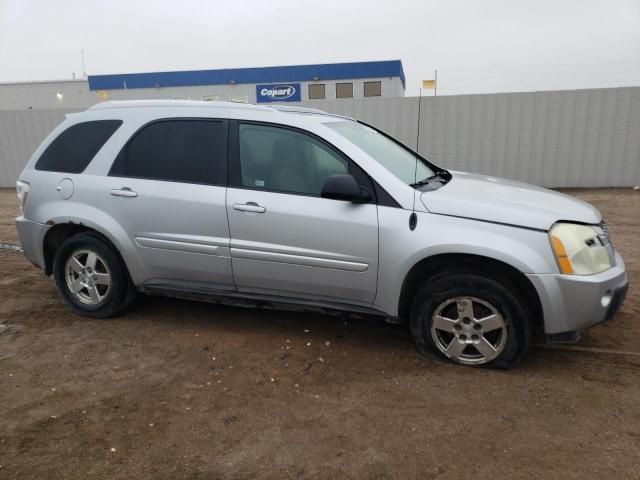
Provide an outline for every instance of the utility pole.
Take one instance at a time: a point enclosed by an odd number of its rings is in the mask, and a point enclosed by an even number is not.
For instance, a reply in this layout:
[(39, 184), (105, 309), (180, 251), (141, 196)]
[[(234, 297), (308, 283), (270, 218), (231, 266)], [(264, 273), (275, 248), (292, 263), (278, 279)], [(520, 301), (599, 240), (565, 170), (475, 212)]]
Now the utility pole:
[(84, 49), (81, 49), (81, 53), (82, 69), (83, 78), (85, 78), (85, 80), (87, 76), (86, 73), (85, 62)]
[(437, 87), (438, 83), (437, 78), (437, 69), (435, 70), (434, 81), (434, 96), (437, 96)]
[[(432, 133), (431, 150), (431, 155), (435, 162), (436, 161), (437, 149), (438, 119), (438, 101), (434, 98), (433, 105), (432, 113), (433, 123)], [(434, 96), (437, 97), (437, 87), (438, 83), (437, 76), (437, 68), (434, 71)]]

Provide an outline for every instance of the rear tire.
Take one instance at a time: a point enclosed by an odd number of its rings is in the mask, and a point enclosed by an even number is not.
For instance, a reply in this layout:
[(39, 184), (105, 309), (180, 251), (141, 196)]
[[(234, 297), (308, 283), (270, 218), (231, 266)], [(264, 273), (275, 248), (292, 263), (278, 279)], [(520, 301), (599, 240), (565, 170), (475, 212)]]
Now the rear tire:
[(531, 345), (531, 318), (518, 294), (510, 288), (508, 280), (498, 276), (491, 278), (479, 273), (468, 271), (449, 271), (434, 275), (426, 280), (415, 296), (412, 304), (410, 322), (412, 334), (419, 351), (424, 354), (434, 355), (460, 364), (493, 368), (508, 369), (517, 366), (526, 355)]
[(65, 240), (56, 251), (53, 261), (53, 275), (55, 284), (59, 294), (66, 305), (77, 314), (94, 318), (107, 318), (115, 315), (130, 305), (135, 298), (136, 290), (131, 281), (125, 265), (117, 252), (105, 241), (98, 236), (90, 233), (81, 233), (72, 236)]

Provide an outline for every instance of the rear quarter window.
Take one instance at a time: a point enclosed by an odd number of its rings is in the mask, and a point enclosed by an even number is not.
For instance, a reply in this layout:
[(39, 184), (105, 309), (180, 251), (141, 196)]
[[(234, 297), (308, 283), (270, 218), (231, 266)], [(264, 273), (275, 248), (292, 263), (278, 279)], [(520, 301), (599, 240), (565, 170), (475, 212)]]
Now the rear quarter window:
[(99, 120), (75, 124), (65, 130), (49, 144), (35, 165), (36, 170), (49, 171), (65, 173), (80, 173), (85, 170), (94, 157), (107, 141), (120, 126), (123, 122), (119, 120)]

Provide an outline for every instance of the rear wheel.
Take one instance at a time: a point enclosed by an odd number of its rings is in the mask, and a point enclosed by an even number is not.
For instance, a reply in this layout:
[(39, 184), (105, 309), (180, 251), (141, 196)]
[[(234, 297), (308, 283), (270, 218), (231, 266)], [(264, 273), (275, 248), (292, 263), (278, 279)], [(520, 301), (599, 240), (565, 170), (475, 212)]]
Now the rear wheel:
[(511, 368), (517, 365), (527, 353), (531, 343), (531, 321), (528, 313), (517, 293), (511, 290), (506, 280), (490, 278), (471, 272), (450, 272), (437, 275), (427, 279), (414, 298), (411, 315), (411, 330), (418, 349), (423, 353), (429, 353), (461, 364), (502, 368)]
[(88, 233), (81, 233), (73, 236), (64, 241), (56, 251), (53, 263), (53, 274), (56, 287), (64, 302), (75, 312), (81, 315), (97, 318), (106, 318), (116, 314), (128, 306), (135, 297), (135, 289), (131, 282), (124, 263), (116, 252), (103, 240), (99, 236)]

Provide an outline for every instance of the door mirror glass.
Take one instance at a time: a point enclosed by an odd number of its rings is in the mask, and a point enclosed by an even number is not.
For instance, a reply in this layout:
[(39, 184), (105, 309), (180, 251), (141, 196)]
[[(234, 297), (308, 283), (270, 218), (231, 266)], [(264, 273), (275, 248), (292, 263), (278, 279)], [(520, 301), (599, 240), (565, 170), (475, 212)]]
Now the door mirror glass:
[(324, 182), (321, 193), (321, 197), (337, 200), (341, 200), (359, 203), (365, 203), (371, 199), (371, 194), (365, 189), (361, 187), (353, 176), (349, 174), (343, 174), (339, 175), (334, 175), (330, 177)]

